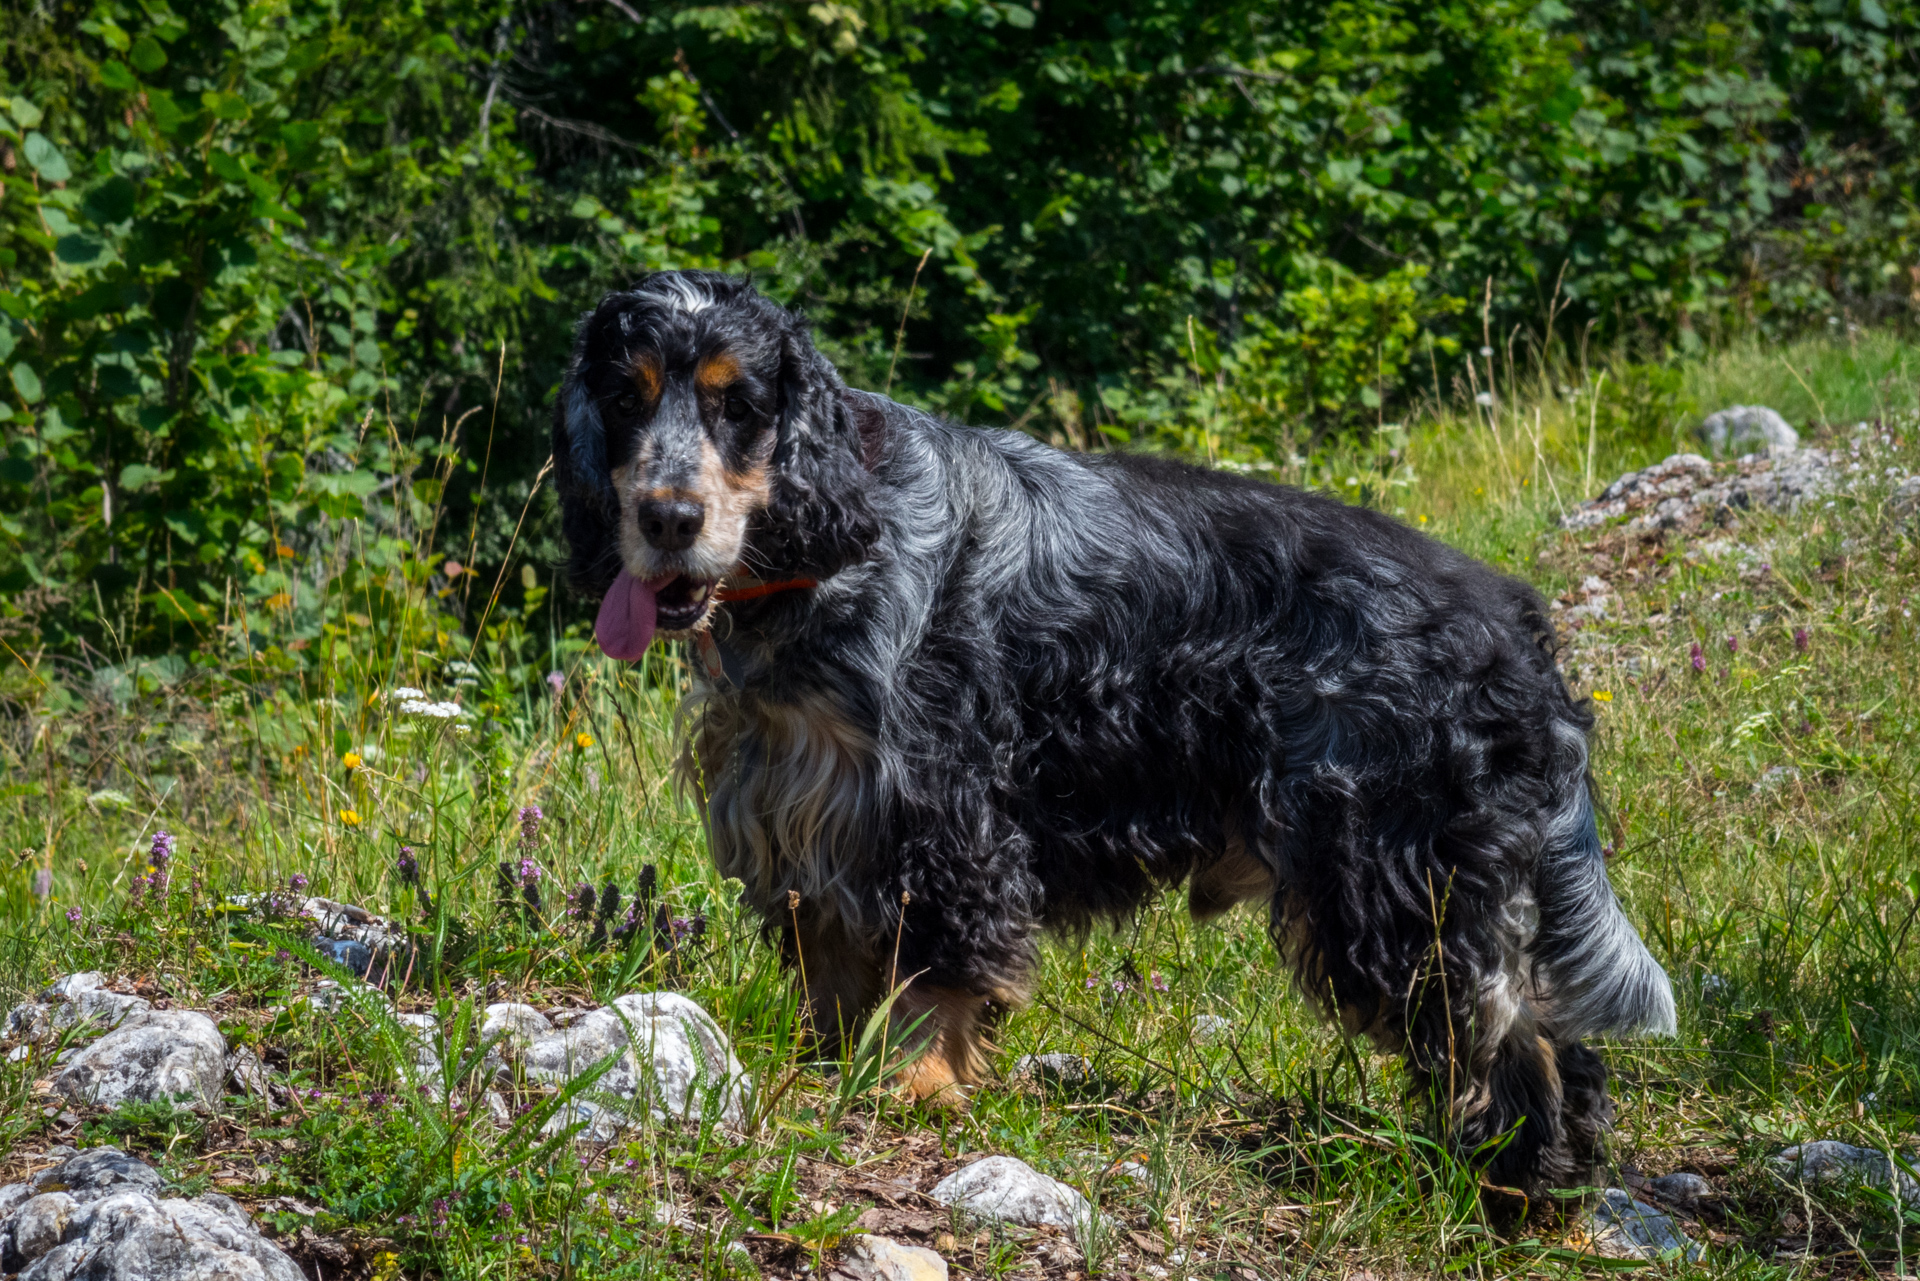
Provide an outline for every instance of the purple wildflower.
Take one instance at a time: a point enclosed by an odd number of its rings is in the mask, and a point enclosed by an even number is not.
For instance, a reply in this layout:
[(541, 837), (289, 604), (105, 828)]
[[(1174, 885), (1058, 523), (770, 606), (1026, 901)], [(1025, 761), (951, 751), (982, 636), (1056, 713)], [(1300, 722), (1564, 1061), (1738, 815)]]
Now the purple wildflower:
[(1150, 985), (1154, 991), (1163, 993), (1169, 990), (1168, 980), (1156, 970), (1150, 972)]
[(155, 900), (166, 897), (170, 876), (170, 863), (175, 849), (175, 838), (165, 830), (160, 830), (154, 835), (150, 849), (147, 886)]
[(290, 876), (288, 883), (289, 890), (295, 894), (304, 893), (310, 883), (308, 878), (304, 873), (296, 872)]
[(43, 867), (35, 870), (32, 882), (32, 892), (34, 897), (44, 900), (51, 897), (52, 889), (52, 874), (50, 868)]
[(1737, 653), (1739, 649), (1739, 641), (1736, 635), (1727, 635), (1725, 642), (1728, 652)]
[(522, 887), (529, 887), (534, 885), (539, 881), (541, 874), (539, 867), (531, 858), (521, 858), (519, 865), (519, 877)]
[(521, 825), (521, 847), (530, 851), (538, 846), (541, 823), (544, 817), (543, 812), (537, 803), (520, 808), (519, 821)]
[(571, 919), (583, 921), (592, 917), (596, 900), (596, 894), (591, 884), (584, 882), (578, 883), (569, 900), (567, 914)]
[(1806, 627), (1796, 628), (1793, 637), (1796, 651), (1803, 653), (1807, 652), (1810, 647), (1810, 632)]
[(545, 679), (551, 690), (555, 699), (559, 699), (563, 695), (567, 679), (564, 673), (557, 670), (548, 672)]
[(502, 1201), (496, 1206), (495, 1213), (496, 1217), (502, 1220), (510, 1220), (513, 1216), (514, 1211), (512, 1206), (509, 1202)]
[(1690, 645), (1690, 653), (1691, 665), (1696, 672), (1705, 672), (1707, 666), (1702, 646), (1696, 641)]
[(399, 851), (395, 866), (395, 870), (405, 884), (414, 885), (418, 883), (418, 863), (411, 846), (401, 846)]
[(76, 927), (80, 924), (82, 917), (81, 908), (77, 905), (73, 905), (68, 908), (65, 914), (65, 918), (69, 924)]

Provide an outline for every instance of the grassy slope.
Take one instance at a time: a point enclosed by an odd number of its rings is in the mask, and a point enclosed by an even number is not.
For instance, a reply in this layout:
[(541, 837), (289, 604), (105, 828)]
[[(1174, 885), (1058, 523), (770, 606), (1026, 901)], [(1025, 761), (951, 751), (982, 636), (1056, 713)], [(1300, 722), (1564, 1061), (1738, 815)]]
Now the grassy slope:
[[(137, 671), (125, 701), (65, 698), (55, 686), (110, 689), (114, 679), (24, 660), (4, 680), (18, 707), (7, 759), (4, 990), (11, 998), (70, 968), (102, 967), (219, 1015), (315, 1096), (278, 1113), (257, 1105), (205, 1124), (141, 1112), (85, 1118), (85, 1132), (161, 1152), (176, 1179), (216, 1184), (297, 1225), (279, 1194), (326, 1207), (318, 1223), (385, 1273), (647, 1275), (742, 1270), (709, 1233), (745, 1240), (759, 1267), (784, 1276), (818, 1261), (854, 1215), (937, 1246), (968, 1274), (1220, 1274), (1233, 1265), (1267, 1278), (1305, 1270), (1592, 1270), (1558, 1250), (1578, 1239), (1546, 1224), (1518, 1243), (1482, 1224), (1471, 1179), (1440, 1156), (1393, 1063), (1341, 1042), (1293, 999), (1254, 913), (1199, 931), (1171, 904), (1117, 933), (1050, 945), (1035, 1005), (1005, 1023), (1002, 1055), (1068, 1050), (1093, 1060), (1086, 1085), (993, 1087), (960, 1119), (909, 1115), (865, 1086), (870, 1072), (810, 1064), (794, 1038), (792, 994), (705, 861), (696, 822), (666, 785), (673, 664), (639, 674), (536, 644), (522, 620), (481, 648), (480, 685), (448, 689), (444, 661), (468, 651), (425, 626), (346, 631), (332, 675), (266, 700), (246, 695), (277, 656), (206, 639), (225, 666), (177, 684)], [(1866, 1192), (1804, 1200), (1767, 1177), (1759, 1158), (1794, 1137), (1911, 1144), (1920, 1095), (1915, 923), (1920, 887), (1913, 815), (1915, 533), (1882, 510), (1883, 483), (1792, 517), (1750, 514), (1734, 528), (1650, 544), (1557, 533), (1551, 519), (1587, 487), (1590, 423), (1595, 484), (1670, 452), (1690, 404), (1772, 403), (1796, 422), (1883, 419), (1891, 432), (1861, 437), (1867, 470), (1920, 466), (1920, 351), (1870, 335), (1780, 351), (1735, 350), (1688, 370), (1679, 386), (1630, 384), (1590, 417), (1586, 399), (1554, 393), (1417, 425), (1385, 469), (1335, 461), (1318, 480), (1374, 484), (1405, 517), (1558, 593), (1595, 575), (1611, 583), (1616, 610), (1569, 644), (1570, 678), (1600, 695), (1597, 767), (1613, 825), (1615, 880), (1681, 995), (1681, 1036), (1673, 1043), (1616, 1045), (1622, 1178), (1688, 1168), (1710, 1175), (1723, 1198), (1693, 1229), (1716, 1244), (1704, 1271), (1771, 1274), (1800, 1249), (1815, 1270), (1895, 1267), (1895, 1216)], [(513, 1131), (503, 1138), (469, 1112), (393, 1090), (407, 1056), (377, 1017), (317, 1018), (284, 1006), (312, 980), (234, 918), (200, 911), (221, 893), (309, 875), (314, 891), (415, 917), (421, 908), (390, 870), (399, 843), (416, 846), (449, 933), (442, 1006), (515, 991), (551, 1008), (673, 982), (715, 1010), (761, 1083), (786, 1084), (749, 1141), (654, 1130), (583, 1167)], [(1083, 1187), (1125, 1223), (1068, 1244), (951, 1222), (902, 1191), (977, 1151), (1010, 1152)], [(615, 875), (629, 889), (642, 862), (659, 864), (673, 915), (706, 917), (704, 937), (669, 957), (585, 952), (555, 910), (553, 887)], [(536, 844), (556, 930), (532, 931), (489, 907), (493, 863), (519, 854), (516, 807), (536, 800), (549, 815)], [(34, 1093), (44, 1062), (0, 1067), (0, 1147), (30, 1153), (70, 1130)], [(367, 696), (405, 682), (489, 707), (497, 729), (405, 732)], [(181, 864), (166, 911), (126, 909), (127, 886), (154, 826), (180, 833)], [(565, 692), (552, 702), (489, 686), (521, 648), (566, 659)], [(690, 1209), (701, 1230), (655, 1226), (646, 1205), (660, 1197)], [(53, 871), (53, 902), (29, 894), (37, 866)], [(1224, 1035), (1193, 1036), (1198, 1014), (1224, 1017)], [(1109, 1173), (1129, 1156), (1146, 1166), (1147, 1182)]]

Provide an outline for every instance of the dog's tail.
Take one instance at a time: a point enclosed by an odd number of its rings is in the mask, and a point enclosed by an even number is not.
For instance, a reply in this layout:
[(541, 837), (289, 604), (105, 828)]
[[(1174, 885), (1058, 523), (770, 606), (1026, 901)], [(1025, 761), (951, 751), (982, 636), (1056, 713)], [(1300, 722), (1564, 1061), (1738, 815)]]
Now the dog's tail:
[(1551, 825), (1534, 877), (1540, 924), (1530, 951), (1547, 1018), (1559, 1035), (1574, 1039), (1598, 1034), (1644, 1032), (1671, 1036), (1676, 1030), (1676, 1011), (1670, 981), (1622, 909), (1610, 885), (1587, 778), (1585, 737), (1569, 725), (1561, 732), (1578, 740), (1578, 769), (1569, 777), (1568, 801)]

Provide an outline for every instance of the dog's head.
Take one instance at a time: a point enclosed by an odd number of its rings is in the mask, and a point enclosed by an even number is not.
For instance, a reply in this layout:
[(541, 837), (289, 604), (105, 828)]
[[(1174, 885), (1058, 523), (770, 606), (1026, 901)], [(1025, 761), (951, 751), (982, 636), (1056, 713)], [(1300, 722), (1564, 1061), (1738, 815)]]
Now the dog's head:
[(879, 531), (868, 496), (869, 468), (876, 459), (875, 419), (864, 436), (836, 371), (812, 346), (803, 321), (758, 294), (746, 281), (708, 272), (671, 272), (650, 276), (630, 291), (608, 295), (581, 323), (555, 415), (553, 455), (575, 587), (603, 598), (601, 641), (616, 656), (637, 657), (654, 631), (683, 637), (709, 622), (719, 581), (742, 571), (759, 577), (826, 576), (867, 555)]

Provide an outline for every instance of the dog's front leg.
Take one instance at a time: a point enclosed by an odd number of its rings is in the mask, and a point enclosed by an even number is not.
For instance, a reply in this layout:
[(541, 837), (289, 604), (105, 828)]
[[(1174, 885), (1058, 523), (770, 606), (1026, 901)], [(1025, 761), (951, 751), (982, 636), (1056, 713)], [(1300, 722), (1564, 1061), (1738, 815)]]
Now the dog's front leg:
[(991, 1049), (985, 1034), (989, 998), (962, 990), (910, 981), (893, 1005), (891, 1019), (911, 1057), (900, 1077), (900, 1086), (914, 1098), (940, 1107), (964, 1108), (972, 1090), (986, 1077)]

